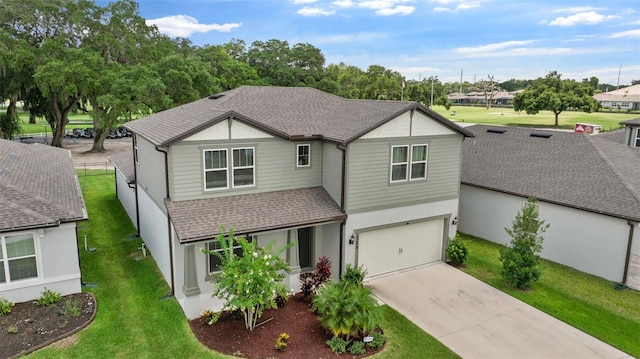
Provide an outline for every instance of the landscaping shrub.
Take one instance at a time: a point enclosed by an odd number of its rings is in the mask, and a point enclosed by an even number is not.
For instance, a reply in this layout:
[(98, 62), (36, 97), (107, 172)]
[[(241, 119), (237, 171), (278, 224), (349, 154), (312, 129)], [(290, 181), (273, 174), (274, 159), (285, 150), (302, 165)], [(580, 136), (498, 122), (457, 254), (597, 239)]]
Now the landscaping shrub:
[(6, 315), (7, 314), (11, 312), (12, 306), (13, 308), (15, 304), (4, 298), (0, 298), (0, 316)]
[(367, 345), (368, 346), (372, 348), (377, 349), (383, 346), (386, 341), (386, 337), (382, 334), (377, 332), (373, 332), (369, 335), (374, 339), (371, 341), (366, 343)]
[(61, 294), (57, 292), (53, 291), (50, 290), (45, 287), (43, 292), (41, 292), (41, 296), (35, 301), (37, 305), (46, 307), (55, 304), (59, 303), (61, 299)]
[(366, 352), (364, 347), (364, 343), (361, 341), (355, 341), (354, 343), (353, 341), (349, 347), (349, 353), (353, 355), (358, 355), (363, 354)]
[(348, 339), (354, 336), (359, 337), (363, 337), (365, 333), (371, 332), (378, 326), (382, 319), (381, 313), (376, 301), (369, 290), (363, 286), (355, 285), (345, 281), (332, 282), (322, 287), (313, 300), (313, 306), (319, 315), (319, 319), (323, 326), (332, 332), (334, 336), (344, 336)]
[(460, 241), (457, 238), (450, 241), (446, 249), (446, 255), (453, 264), (460, 265), (465, 263), (468, 257), (468, 250), (464, 243)]
[(368, 271), (361, 265), (357, 267), (347, 263), (345, 272), (342, 276), (341, 280), (351, 284), (361, 286), (365, 277)]
[(535, 198), (530, 197), (524, 206), (517, 214), (514, 220), (511, 228), (505, 228), (506, 231), (512, 238), (508, 246), (500, 249), (500, 260), (502, 263), (502, 275), (510, 284), (520, 289), (526, 289), (530, 288), (532, 284), (538, 280), (542, 272), (542, 268), (539, 255), (542, 250), (542, 244), (544, 237), (540, 234), (544, 233), (549, 226), (544, 220), (540, 220)]
[(283, 333), (281, 334), (280, 334), (276, 341), (274, 348), (279, 351), (283, 351), (287, 348), (288, 344), (288, 341), (290, 337), (287, 333)]
[(330, 348), (331, 350), (337, 354), (342, 354), (346, 352), (347, 345), (351, 342), (337, 336), (335, 336), (329, 340), (326, 341), (326, 343)]
[(309, 300), (316, 294), (319, 288), (331, 278), (331, 262), (327, 256), (321, 256), (316, 263), (315, 270), (311, 272), (304, 273), (300, 275), (301, 292), (302, 292), (304, 299)]

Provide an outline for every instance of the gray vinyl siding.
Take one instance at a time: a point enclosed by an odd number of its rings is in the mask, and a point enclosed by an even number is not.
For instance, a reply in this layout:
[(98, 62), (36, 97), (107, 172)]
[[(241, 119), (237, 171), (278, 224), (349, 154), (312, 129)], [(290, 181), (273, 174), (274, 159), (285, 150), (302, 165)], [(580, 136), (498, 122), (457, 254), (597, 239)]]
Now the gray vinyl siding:
[[(170, 152), (171, 196), (174, 201), (208, 198), (302, 188), (321, 186), (322, 158), (322, 142), (318, 141), (300, 142), (292, 142), (277, 138), (270, 139), (253, 139), (230, 141), (184, 141), (171, 146)], [(231, 149), (240, 147), (255, 147), (255, 187), (229, 189), (205, 191), (203, 181), (203, 150), (223, 148)], [(303, 168), (296, 167), (296, 144), (311, 143), (311, 166)]]
[(144, 189), (155, 203), (164, 211), (164, 199), (166, 196), (166, 186), (165, 163), (164, 154), (156, 150), (153, 144), (140, 136), (137, 136), (138, 152), (138, 157), (139, 161), (136, 165), (137, 184)]
[[(394, 139), (358, 140), (349, 145), (348, 149), (347, 170), (347, 190), (346, 201), (347, 213), (355, 213), (370, 210), (382, 209), (454, 198), (458, 198), (460, 182), (461, 150), (463, 137), (458, 135), (450, 136), (424, 137), (409, 137), (402, 139)], [(390, 153), (392, 145), (411, 145), (414, 144), (428, 144), (427, 179), (397, 183), (390, 183)]]
[(324, 143), (323, 150), (322, 185), (336, 203), (340, 204), (342, 168), (342, 151), (337, 148), (335, 144), (329, 143)]

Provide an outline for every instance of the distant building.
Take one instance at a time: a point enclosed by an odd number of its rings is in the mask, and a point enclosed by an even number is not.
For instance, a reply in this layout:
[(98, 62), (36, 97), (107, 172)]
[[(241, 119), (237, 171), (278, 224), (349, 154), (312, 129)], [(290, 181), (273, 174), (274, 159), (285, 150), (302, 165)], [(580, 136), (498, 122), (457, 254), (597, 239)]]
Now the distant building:
[[(455, 92), (447, 95), (450, 102), (454, 104), (485, 104), (485, 97), (484, 92), (475, 92), (463, 93)], [(512, 103), (515, 96), (519, 91), (513, 92), (509, 92), (499, 91), (494, 94), (491, 100), (492, 104), (497, 105), (508, 105)], [(488, 93), (487, 100), (491, 97)]]
[(592, 96), (600, 103), (602, 108), (616, 109), (621, 110), (640, 110), (640, 84), (639, 84), (604, 93), (599, 94)]

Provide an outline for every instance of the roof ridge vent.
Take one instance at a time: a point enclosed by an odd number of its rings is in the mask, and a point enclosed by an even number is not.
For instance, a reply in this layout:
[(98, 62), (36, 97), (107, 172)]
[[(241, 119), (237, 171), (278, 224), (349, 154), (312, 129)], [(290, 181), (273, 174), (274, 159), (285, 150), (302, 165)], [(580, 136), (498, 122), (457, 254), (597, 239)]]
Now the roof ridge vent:
[(213, 100), (221, 98), (222, 97), (226, 95), (222, 94), (218, 93), (220, 94), (213, 94), (208, 97), (208, 99), (213, 99)]
[(486, 130), (487, 133), (491, 133), (502, 134), (506, 132), (507, 130), (505, 129), (491, 128)]
[(530, 137), (545, 138), (549, 138), (553, 135), (550, 133), (546, 133), (534, 132), (530, 134)]

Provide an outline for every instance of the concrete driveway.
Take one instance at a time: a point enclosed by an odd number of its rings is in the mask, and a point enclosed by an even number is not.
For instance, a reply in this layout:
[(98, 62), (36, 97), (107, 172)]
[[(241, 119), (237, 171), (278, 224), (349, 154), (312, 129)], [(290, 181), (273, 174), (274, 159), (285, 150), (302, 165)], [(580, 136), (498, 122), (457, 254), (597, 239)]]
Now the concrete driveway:
[(365, 285), (371, 289), (376, 297), (404, 315), (425, 331), (464, 358), (632, 358), (627, 354), (612, 347), (454, 268), (444, 263), (438, 263), (367, 280)]

